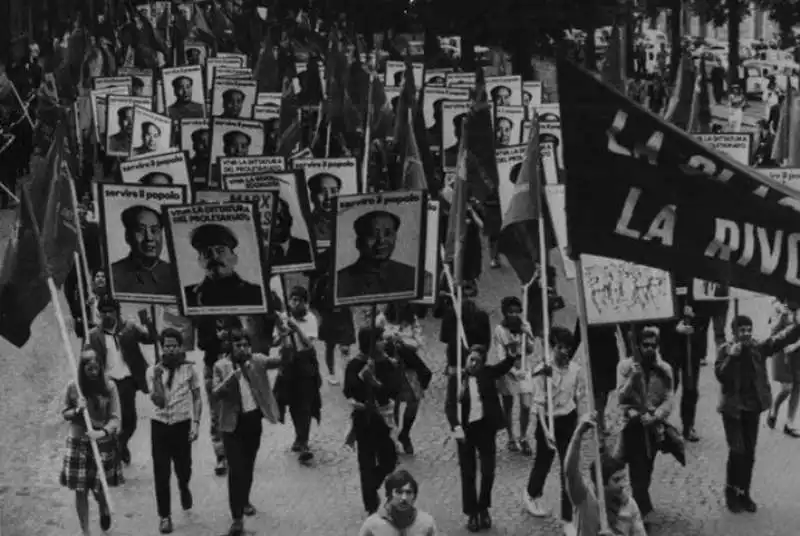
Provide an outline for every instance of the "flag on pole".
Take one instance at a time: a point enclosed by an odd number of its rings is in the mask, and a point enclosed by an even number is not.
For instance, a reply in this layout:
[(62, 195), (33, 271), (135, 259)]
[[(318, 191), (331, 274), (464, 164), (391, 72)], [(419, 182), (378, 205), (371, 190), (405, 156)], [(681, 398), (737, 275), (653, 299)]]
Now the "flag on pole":
[[(452, 195), (448, 217), (445, 247), (445, 256), (447, 261), (453, 263), (452, 275), (454, 284), (457, 288), (463, 281), (463, 265), (464, 259), (463, 252), (465, 248), (467, 225), (467, 205), (468, 197), (466, 136), (462, 136), (460, 143)], [(462, 125), (462, 130), (466, 129), (467, 125)], [(465, 119), (465, 123), (469, 121), (469, 117)]]
[(786, 163), (791, 167), (796, 166), (800, 159), (800, 147), (798, 147), (798, 130), (800, 130), (798, 123), (800, 119), (800, 109), (798, 105), (798, 99), (795, 95), (795, 90), (790, 82), (787, 86), (787, 91), (780, 112), (780, 116), (772, 150), (772, 160), (779, 165)]
[(695, 73), (691, 57), (688, 52), (684, 52), (675, 86), (672, 93), (665, 115), (665, 119), (680, 128), (685, 130), (690, 127), (692, 102), (693, 103), (696, 86), (695, 81)]
[(499, 181), (494, 144), (494, 132), (491, 107), (486, 90), (485, 79), (482, 69), (477, 69), (476, 83), (472, 98), (472, 106), (470, 111), (464, 138), (467, 155), (467, 178), (469, 185), (469, 195), (482, 204), (487, 200), (497, 196)]

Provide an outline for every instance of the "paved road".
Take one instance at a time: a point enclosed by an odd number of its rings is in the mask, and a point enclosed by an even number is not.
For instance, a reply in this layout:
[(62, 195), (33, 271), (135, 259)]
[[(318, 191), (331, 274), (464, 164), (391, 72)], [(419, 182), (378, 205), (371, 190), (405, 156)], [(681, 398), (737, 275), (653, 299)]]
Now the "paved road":
[[(3, 364), (0, 454), (2, 465), (3, 534), (14, 536), (73, 536), (79, 533), (71, 494), (57, 483), (64, 429), (58, 413), (63, 389), (69, 371), (64, 353), (56, 351), (58, 340), (51, 312), (39, 318), (35, 340), (21, 353), (4, 344), (0, 353)], [(796, 483), (800, 477), (797, 443), (765, 428), (760, 445), (753, 493), (763, 508), (755, 515), (731, 516), (720, 506), (725, 446), (720, 420), (714, 410), (717, 389), (709, 367), (702, 370), (699, 430), (703, 441), (688, 447), (688, 466), (683, 468), (664, 456), (657, 461), (653, 489), (657, 512), (652, 535), (794, 536), (800, 533), (800, 519), (796, 514)], [(292, 440), (291, 425), (266, 427), (259, 456), (252, 500), (260, 513), (246, 524), (257, 536), (354, 535), (364, 515), (361, 507), (355, 455), (342, 447), (348, 414), (340, 388), (324, 385), (323, 423), (312, 430), (312, 444), (317, 456), (314, 467), (301, 467), (287, 450)], [(436, 375), (413, 434), (418, 453), (415, 457), (402, 456), (402, 464), (421, 480), (419, 506), (433, 513), (443, 534), (466, 534), (460, 509), (458, 472), (454, 444), (446, 442), (447, 434), (443, 412), (443, 348), (431, 341), (429, 359)], [(148, 400), (141, 398), (139, 428), (133, 440), (134, 461), (127, 471), (128, 483), (112, 492), (117, 511), (111, 533), (116, 536), (147, 536), (157, 534), (149, 448)], [(223, 533), (228, 527), (226, 481), (214, 476), (206, 421), (200, 426), (204, 434), (194, 448), (194, 512), (175, 512), (176, 535), (212, 536)], [(491, 535), (558, 535), (555, 519), (534, 520), (521, 510), (520, 495), (533, 460), (501, 449), (493, 512), (496, 526)], [(480, 301), (492, 310), (496, 322), (500, 297), (516, 291), (517, 283), (509, 269), (489, 271), (482, 281)], [(554, 470), (545, 489), (548, 502), (557, 506), (558, 484)], [(764, 303), (742, 303), (742, 311), (764, 312)], [(435, 322), (425, 322), (426, 334), (435, 342), (437, 332)], [(562, 313), (558, 320), (569, 325), (574, 315)]]

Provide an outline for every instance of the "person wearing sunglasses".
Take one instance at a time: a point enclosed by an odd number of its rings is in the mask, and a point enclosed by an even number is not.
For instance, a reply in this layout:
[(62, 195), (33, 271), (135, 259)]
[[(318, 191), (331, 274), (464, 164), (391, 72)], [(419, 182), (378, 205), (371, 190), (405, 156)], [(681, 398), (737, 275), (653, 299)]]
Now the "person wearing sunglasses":
[(641, 511), (642, 517), (646, 518), (653, 508), (649, 492), (657, 449), (657, 436), (660, 425), (668, 420), (673, 406), (673, 371), (671, 366), (661, 358), (659, 350), (660, 340), (660, 330), (653, 326), (646, 326), (638, 334), (638, 343), (633, 356), (619, 362), (617, 368), (617, 390), (619, 405), (623, 415), (622, 448), (621, 456), (628, 465), (630, 480), (633, 496)]

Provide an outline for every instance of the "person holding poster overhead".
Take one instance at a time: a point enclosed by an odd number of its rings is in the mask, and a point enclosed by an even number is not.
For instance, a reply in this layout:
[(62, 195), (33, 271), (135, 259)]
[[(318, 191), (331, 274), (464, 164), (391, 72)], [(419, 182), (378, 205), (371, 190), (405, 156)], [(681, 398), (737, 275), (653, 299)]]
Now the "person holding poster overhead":
[(230, 229), (220, 224), (203, 224), (191, 232), (191, 244), (197, 251), (200, 264), (206, 272), (205, 278), (199, 283), (188, 286), (184, 289), (187, 307), (262, 305), (261, 286), (243, 280), (235, 271), (238, 257), (235, 251), (239, 241)]

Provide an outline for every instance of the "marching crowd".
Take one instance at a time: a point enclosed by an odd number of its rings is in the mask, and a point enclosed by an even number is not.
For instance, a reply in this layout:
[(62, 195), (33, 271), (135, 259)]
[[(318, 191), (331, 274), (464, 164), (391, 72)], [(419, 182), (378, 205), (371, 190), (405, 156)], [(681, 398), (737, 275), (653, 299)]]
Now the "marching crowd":
[[(449, 426), (458, 455), (462, 510), (470, 533), (492, 528), (492, 497), (497, 459), (498, 433), (505, 435), (507, 450), (533, 459), (521, 503), (532, 516), (547, 517), (551, 506), (543, 500), (543, 487), (557, 454), (562, 493), (557, 509), (565, 535), (598, 535), (605, 515), (613, 535), (645, 536), (650, 514), (658, 508), (649, 495), (656, 454), (666, 452), (685, 464), (685, 442), (696, 443), (703, 431), (695, 429), (699, 371), (705, 360), (710, 328), (716, 342), (715, 374), (720, 386), (719, 409), (729, 449), (724, 496), (729, 511), (754, 513), (758, 509), (751, 490), (761, 413), (768, 412), (767, 426), (775, 428), (782, 403), (789, 400), (783, 432), (790, 438), (800, 437), (795, 421), (800, 395), (800, 304), (783, 305), (767, 341), (753, 340), (753, 319), (734, 313), (729, 341), (724, 336), (727, 303), (682, 299), (680, 319), (633, 326), (588, 326), (588, 360), (580, 359), (581, 331), (544, 323), (551, 315), (510, 295), (497, 304), (503, 318), (495, 327), (476, 301), (479, 282), (470, 280), (460, 304), (445, 292), (431, 310), (406, 302), (374, 307), (362, 322), (349, 307), (331, 307), (313, 274), (308, 288), (295, 286), (284, 296), (272, 295), (270, 312), (258, 328), (273, 343), (269, 354), (254, 351), (251, 333), (237, 316), (204, 317), (193, 324), (203, 359), (202, 375), (186, 357), (186, 333), (170, 327), (157, 332), (154, 319), (142, 313), (138, 322), (122, 317), (120, 303), (110, 296), (105, 268), (92, 274), (90, 326), (83, 326), (77, 380), (66, 387), (62, 416), (69, 424), (60, 482), (75, 493), (77, 515), (84, 535), (90, 534), (89, 494), (97, 500), (101, 529), (108, 530), (113, 522), (103, 486), (125, 486), (125, 470), (134, 455), (128, 445), (137, 428), (136, 393), (146, 393), (153, 408), (150, 430), (155, 505), (160, 533), (172, 533), (171, 476), (175, 471), (182, 510), (192, 510), (192, 444), (202, 432), (211, 435), (216, 476), (227, 477), (231, 536), (244, 534), (244, 519), (255, 514), (250, 492), (264, 427), (286, 422), (287, 409), (296, 436), (291, 448), (301, 464), (313, 460), (313, 422), (323, 414), (322, 379), (340, 388), (351, 407), (351, 426), (343, 440), (356, 451), (365, 518), (361, 536), (430, 536), (438, 533), (434, 519), (415, 505), (420, 482), (399, 466), (398, 452), (414, 456), (414, 423), (432, 379), (431, 361), (440, 357), (429, 354), (419, 320), (430, 313), (441, 320), (439, 340), (445, 344), (448, 380), (442, 419)], [(42, 80), (36, 68), (37, 46), (6, 64), (9, 78), (27, 78), (31, 88), (16, 83), (24, 99)], [(599, 438), (601, 483), (586, 477), (580, 457), (584, 440), (593, 428)], [(623, 410), (622, 434), (610, 445), (604, 415), (612, 396)], [(767, 369), (767, 358), (772, 358), (781, 388), (773, 402)], [(140, 345), (157, 345), (159, 359), (152, 363), (145, 358)], [(680, 431), (669, 422), (680, 389)], [(661, 108), (666, 95), (650, 88), (651, 105)], [(14, 176), (27, 166), (17, 158), (5, 164)], [(210, 413), (210, 430), (200, 430), (202, 412)], [(782, 97), (771, 93), (766, 100), (776, 109)], [(538, 303), (538, 286), (532, 285), (532, 303)], [(343, 364), (343, 375), (337, 372), (337, 350)], [(731, 107), (738, 94), (734, 86), (730, 97)], [(273, 385), (268, 372), (279, 371)], [(319, 342), (325, 357), (318, 361)], [(765, 127), (772, 128), (772, 111)]]

